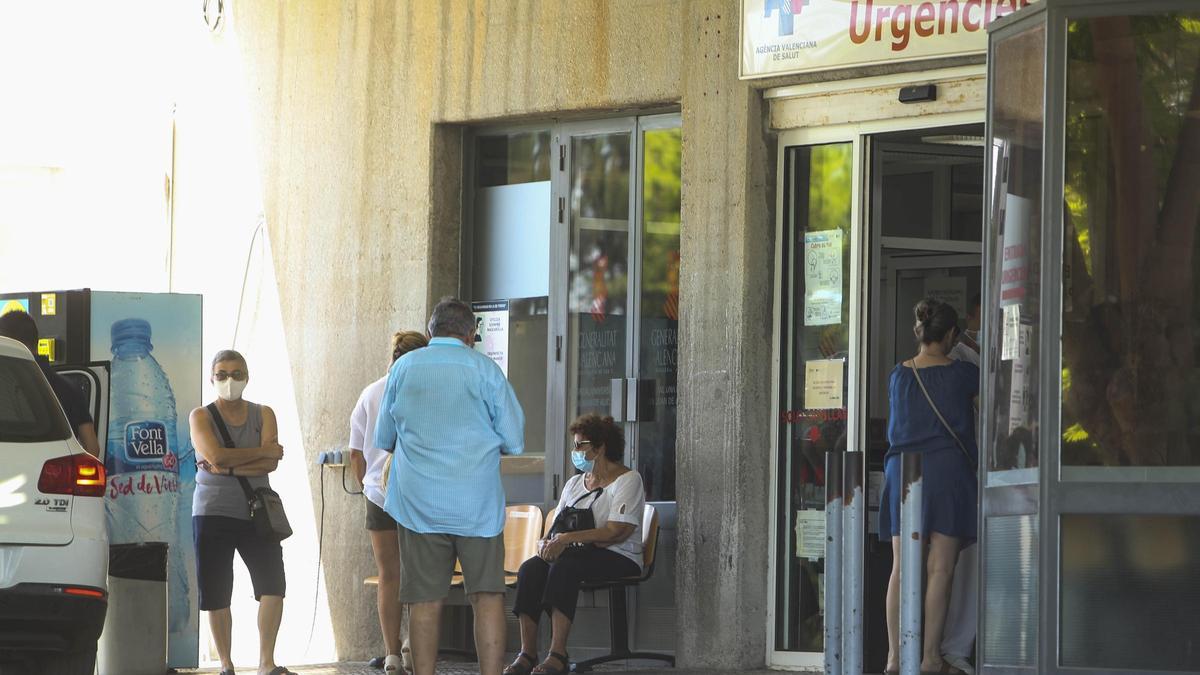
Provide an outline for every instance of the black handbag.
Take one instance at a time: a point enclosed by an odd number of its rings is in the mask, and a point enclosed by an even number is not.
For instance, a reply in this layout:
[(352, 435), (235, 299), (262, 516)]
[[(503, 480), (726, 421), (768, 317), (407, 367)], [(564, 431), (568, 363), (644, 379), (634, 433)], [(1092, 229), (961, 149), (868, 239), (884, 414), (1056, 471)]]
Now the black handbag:
[(596, 501), (603, 492), (603, 488), (597, 488), (579, 497), (570, 505), (558, 511), (554, 522), (548, 534), (549, 538), (562, 533), (595, 529), (595, 518), (591, 507), (581, 508), (575, 507), (588, 496), (595, 495), (592, 504)]
[[(280, 495), (269, 487), (252, 488), (246, 477), (236, 476), (247, 499), (250, 518), (257, 534), (264, 539), (281, 541), (293, 535), (293, 531), (287, 518)], [(226, 448), (235, 448), (230, 434), (215, 404), (211, 402), (207, 407), (219, 431)]]

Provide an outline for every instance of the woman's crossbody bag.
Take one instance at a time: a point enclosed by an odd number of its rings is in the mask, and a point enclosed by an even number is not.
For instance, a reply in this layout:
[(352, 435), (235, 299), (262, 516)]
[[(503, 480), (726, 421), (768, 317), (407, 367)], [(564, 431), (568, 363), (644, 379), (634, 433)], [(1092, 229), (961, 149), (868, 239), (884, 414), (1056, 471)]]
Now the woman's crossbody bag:
[(933, 401), (924, 384), (919, 374), (919, 370), (914, 361), (910, 361), (914, 376), (922, 392), (933, 411), (943, 426), (950, 434), (956, 442), (958, 446), (968, 460), (973, 470), (977, 469), (977, 464), (961, 440), (945, 419), (938, 408)]
[(590, 506), (585, 508), (577, 508), (578, 504), (589, 496), (596, 495), (590, 504), (594, 505), (596, 501), (603, 492), (603, 488), (597, 488), (582, 495), (568, 506), (559, 511), (547, 536), (552, 537), (557, 534), (595, 529), (595, 516)]
[[(293, 531), (287, 518), (280, 495), (269, 487), (252, 488), (245, 477), (237, 476), (246, 498), (251, 521), (257, 534), (262, 538), (277, 541), (281, 541), (291, 536)], [(235, 448), (232, 438), (215, 404), (211, 402), (207, 407), (219, 431), (226, 448)]]

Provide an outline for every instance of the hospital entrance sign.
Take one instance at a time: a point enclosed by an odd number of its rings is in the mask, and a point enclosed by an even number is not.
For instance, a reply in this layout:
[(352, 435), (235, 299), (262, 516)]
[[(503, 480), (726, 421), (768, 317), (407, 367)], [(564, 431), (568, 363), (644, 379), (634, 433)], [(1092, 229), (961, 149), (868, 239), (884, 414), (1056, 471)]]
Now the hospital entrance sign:
[(746, 79), (869, 65), (887, 62), (918, 60), (984, 53), (987, 47), (986, 25), (1029, 4), (1028, 0), (742, 0), (740, 78)]

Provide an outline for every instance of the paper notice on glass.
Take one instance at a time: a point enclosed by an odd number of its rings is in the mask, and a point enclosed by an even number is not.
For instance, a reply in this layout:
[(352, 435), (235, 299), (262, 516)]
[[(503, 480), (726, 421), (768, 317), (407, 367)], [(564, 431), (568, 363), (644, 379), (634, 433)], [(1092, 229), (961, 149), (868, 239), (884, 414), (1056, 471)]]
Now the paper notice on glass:
[(1001, 358), (1005, 361), (1011, 361), (1018, 357), (1020, 349), (1020, 332), (1021, 328), (1020, 317), (1020, 304), (1012, 304), (1003, 307)]
[(833, 409), (840, 409), (844, 407), (844, 359), (834, 359), (830, 360), (818, 360), (806, 362), (804, 394), (804, 408), (808, 410)]
[(1027, 365), (1020, 361), (1013, 361), (1012, 366), (1012, 372), (1009, 399), (1009, 418), (1008, 433), (1011, 434), (1017, 429), (1028, 425), (1029, 409), (1028, 383), (1026, 375), (1027, 371)]
[(825, 557), (826, 531), (826, 522), (824, 510), (807, 509), (797, 511), (795, 520), (796, 558), (806, 558), (813, 561), (817, 561)]
[(924, 283), (924, 296), (938, 300), (953, 307), (960, 317), (965, 317), (966, 313), (967, 289), (966, 277), (927, 277)]
[(476, 319), (474, 349), (494, 360), (507, 378), (509, 350), (509, 304), (507, 300), (472, 302), (471, 307)]
[(805, 233), (804, 246), (805, 290), (804, 326), (832, 325), (841, 323), (842, 311), (843, 262), (842, 233), (839, 229)]
[(1030, 199), (1009, 194), (1005, 198), (1004, 227), (1002, 242), (1002, 271), (1000, 291), (1000, 305), (1018, 304), (1026, 296), (1030, 257), (1028, 249), (1027, 234), (1031, 226), (1033, 203)]

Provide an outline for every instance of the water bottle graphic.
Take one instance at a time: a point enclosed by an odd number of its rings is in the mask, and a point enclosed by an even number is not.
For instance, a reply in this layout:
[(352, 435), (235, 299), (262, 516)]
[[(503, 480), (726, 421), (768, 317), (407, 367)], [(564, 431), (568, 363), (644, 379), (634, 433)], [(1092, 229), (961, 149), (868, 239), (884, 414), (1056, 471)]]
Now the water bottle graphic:
[(111, 326), (112, 348), (110, 421), (107, 442), (106, 467), (110, 477), (106, 500), (111, 543), (167, 542), (171, 549), (176, 549), (176, 519), (179, 489), (176, 401), (167, 376), (152, 355), (151, 325), (138, 317), (118, 320)]

